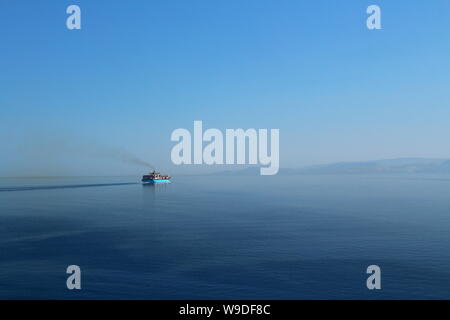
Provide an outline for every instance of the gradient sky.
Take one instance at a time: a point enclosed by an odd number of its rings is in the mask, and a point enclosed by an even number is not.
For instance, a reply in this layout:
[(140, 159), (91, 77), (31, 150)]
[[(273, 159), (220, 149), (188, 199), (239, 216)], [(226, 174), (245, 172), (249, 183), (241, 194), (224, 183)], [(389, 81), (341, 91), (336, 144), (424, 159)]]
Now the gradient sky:
[[(116, 148), (126, 150), (166, 170), (195, 170), (191, 168), (173, 168), (170, 159), (170, 133), (177, 128), (192, 128), (194, 120), (203, 120), (205, 128), (280, 128), (280, 162), (282, 167), (299, 167), (312, 164), (403, 157), (450, 158), (450, 2), (446, 0), (421, 1), (309, 0), (276, 1), (248, 0), (212, 1), (208, 0), (148, 1), (90, 0), (81, 1), (49, 0), (31, 1), (0, 1), (0, 142), (2, 149), (0, 160), (0, 175), (58, 175), (127, 174), (143, 171), (109, 159), (84, 154), (86, 149)], [(72, 32), (66, 28), (66, 7), (72, 4), (80, 5), (82, 12), (82, 30)], [(370, 31), (366, 28), (366, 7), (376, 3), (382, 7), (382, 30)]]

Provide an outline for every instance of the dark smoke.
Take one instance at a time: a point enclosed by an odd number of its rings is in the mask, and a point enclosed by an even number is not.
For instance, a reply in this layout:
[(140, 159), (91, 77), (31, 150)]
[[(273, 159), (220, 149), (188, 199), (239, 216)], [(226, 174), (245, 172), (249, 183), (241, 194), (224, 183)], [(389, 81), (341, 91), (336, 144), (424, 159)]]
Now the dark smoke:
[(27, 156), (30, 160), (33, 159), (51, 163), (53, 165), (57, 164), (67, 156), (73, 159), (80, 158), (91, 158), (102, 159), (106, 161), (118, 161), (133, 166), (155, 170), (155, 167), (150, 163), (138, 157), (132, 153), (119, 147), (106, 145), (93, 140), (84, 140), (69, 136), (60, 133), (52, 135), (41, 133), (28, 138), (24, 146)]
[(154, 166), (151, 164), (124, 150), (118, 148), (114, 148), (105, 146), (96, 145), (94, 149), (89, 151), (93, 151), (92, 155), (104, 158), (115, 159), (128, 164), (137, 166), (142, 167), (151, 168), (149, 169), (155, 170)]

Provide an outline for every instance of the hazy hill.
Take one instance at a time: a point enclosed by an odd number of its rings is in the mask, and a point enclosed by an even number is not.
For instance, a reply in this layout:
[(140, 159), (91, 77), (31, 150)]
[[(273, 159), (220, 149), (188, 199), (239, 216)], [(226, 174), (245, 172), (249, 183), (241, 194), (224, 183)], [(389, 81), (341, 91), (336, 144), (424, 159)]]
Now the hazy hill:
[(399, 159), (393, 159), (363, 162), (345, 162), (304, 168), (297, 170), (301, 173), (450, 173), (450, 160), (446, 159), (435, 159), (413, 158), (403, 158)]
[[(334, 163), (323, 165), (313, 166), (296, 169), (284, 168), (280, 168), (279, 174), (327, 174), (370, 174), (409, 173), (450, 173), (450, 159), (408, 158), (402, 158), (398, 159), (391, 159), (362, 162), (346, 162)], [(260, 171), (260, 167), (250, 167), (240, 170), (231, 170), (214, 173), (214, 175), (259, 175)]]

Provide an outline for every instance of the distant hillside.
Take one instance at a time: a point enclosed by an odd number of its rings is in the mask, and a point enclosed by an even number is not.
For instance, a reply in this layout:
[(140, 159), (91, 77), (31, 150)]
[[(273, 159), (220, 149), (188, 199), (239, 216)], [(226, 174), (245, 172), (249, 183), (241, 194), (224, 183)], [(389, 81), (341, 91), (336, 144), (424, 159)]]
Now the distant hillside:
[(401, 159), (394, 159), (365, 162), (345, 162), (304, 168), (297, 170), (301, 173), (382, 173), (450, 173), (450, 160), (446, 159), (434, 159), (412, 158), (403, 158)]
[[(450, 173), (450, 159), (444, 159), (409, 158), (401, 158), (399, 159), (392, 159), (362, 162), (345, 162), (314, 166), (296, 169), (280, 168), (279, 175), (288, 174), (292, 175), (295, 174), (370, 174), (409, 173)], [(250, 167), (240, 170), (231, 170), (213, 173), (213, 175), (260, 175), (260, 167)]]

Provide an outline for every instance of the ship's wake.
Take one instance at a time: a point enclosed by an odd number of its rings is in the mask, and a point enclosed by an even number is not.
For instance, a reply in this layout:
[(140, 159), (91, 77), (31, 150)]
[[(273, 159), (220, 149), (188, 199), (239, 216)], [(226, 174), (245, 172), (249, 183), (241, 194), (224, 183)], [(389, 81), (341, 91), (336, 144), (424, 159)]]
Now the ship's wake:
[(28, 191), (45, 190), (66, 189), (79, 188), (102, 187), (114, 186), (135, 185), (139, 183), (131, 182), (129, 183), (119, 183), (97, 184), (81, 184), (63, 185), (59, 185), (37, 186), (30, 186), (8, 187), (2, 187), (0, 188), (0, 192), (7, 192)]

